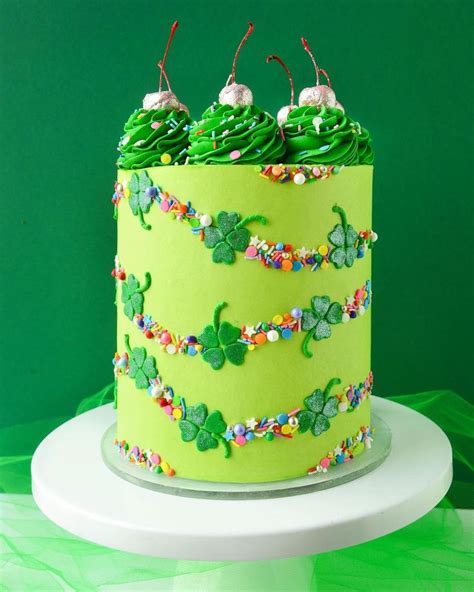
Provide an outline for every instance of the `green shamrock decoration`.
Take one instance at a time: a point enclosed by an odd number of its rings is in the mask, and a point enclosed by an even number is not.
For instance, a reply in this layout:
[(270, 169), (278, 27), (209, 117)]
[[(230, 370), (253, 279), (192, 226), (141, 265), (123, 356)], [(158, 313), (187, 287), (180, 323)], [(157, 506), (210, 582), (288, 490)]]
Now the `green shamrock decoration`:
[(217, 226), (212, 225), (204, 228), (204, 244), (208, 249), (213, 249), (212, 260), (216, 263), (232, 264), (235, 260), (235, 251), (244, 252), (248, 246), (251, 234), (249, 230), (243, 227), (250, 222), (257, 221), (263, 224), (267, 223), (266, 217), (255, 215), (248, 216), (240, 220), (239, 214), (235, 212), (229, 212), (221, 211), (216, 215)]
[(203, 359), (214, 369), (217, 370), (223, 366), (226, 360), (235, 365), (241, 365), (244, 361), (244, 357), (247, 351), (247, 346), (239, 341), (241, 333), (239, 328), (226, 321), (220, 322), (220, 311), (227, 306), (227, 303), (222, 302), (216, 305), (214, 313), (213, 324), (205, 327), (202, 332), (197, 338), (199, 343), (205, 348), (202, 354)]
[(151, 276), (147, 271), (145, 274), (145, 285), (141, 287), (139, 282), (133, 274), (129, 275), (127, 280), (122, 283), (122, 295), (121, 299), (124, 304), (124, 314), (132, 321), (136, 313), (143, 314), (143, 308), (144, 298), (143, 293), (151, 286)]
[(148, 356), (145, 347), (136, 347), (131, 350), (129, 342), (129, 336), (125, 334), (125, 343), (127, 351), (129, 355), (129, 369), (128, 374), (129, 378), (135, 379), (135, 384), (138, 389), (147, 389), (149, 385), (149, 379), (155, 378), (158, 374), (156, 366), (156, 362), (154, 356)]
[(331, 325), (340, 323), (342, 320), (342, 307), (338, 302), (331, 303), (329, 296), (314, 296), (311, 300), (311, 308), (303, 310), (301, 327), (303, 331), (308, 332), (304, 339), (302, 346), (302, 350), (305, 356), (309, 358), (313, 355), (308, 349), (308, 343), (312, 337), (316, 342), (331, 336)]
[(341, 383), (340, 378), (333, 378), (328, 384), (324, 391), (317, 389), (309, 396), (304, 399), (304, 404), (306, 409), (300, 411), (297, 415), (299, 426), (299, 432), (304, 433), (310, 429), (314, 436), (317, 436), (329, 429), (330, 425), (329, 418), (336, 417), (338, 410), (338, 403), (336, 397), (330, 395), (331, 389), (336, 385)]
[(134, 215), (139, 217), (140, 223), (143, 228), (147, 230), (151, 230), (151, 226), (145, 223), (143, 214), (149, 212), (152, 202), (153, 191), (149, 189), (153, 187), (152, 181), (146, 171), (142, 171), (139, 176), (137, 173), (133, 173), (129, 182), (128, 187), (131, 193), (129, 199), (129, 205)]
[(230, 447), (228, 443), (221, 434), (225, 431), (227, 427), (223, 419), (220, 411), (214, 411), (208, 415), (208, 410), (205, 404), (201, 403), (194, 406), (187, 407), (185, 419), (179, 420), (179, 425), (181, 432), (181, 437), (184, 442), (189, 442), (195, 440), (197, 449), (202, 452), (210, 449), (214, 449), (218, 447), (219, 442), (223, 443), (225, 459), (230, 456)]
[(347, 224), (347, 217), (345, 211), (340, 207), (334, 204), (332, 211), (339, 214), (341, 219), (341, 224), (337, 224), (334, 228), (328, 235), (328, 239), (332, 245), (336, 248), (331, 251), (329, 258), (338, 270), (345, 265), (350, 268), (357, 257), (357, 250), (355, 245), (358, 235), (352, 226)]

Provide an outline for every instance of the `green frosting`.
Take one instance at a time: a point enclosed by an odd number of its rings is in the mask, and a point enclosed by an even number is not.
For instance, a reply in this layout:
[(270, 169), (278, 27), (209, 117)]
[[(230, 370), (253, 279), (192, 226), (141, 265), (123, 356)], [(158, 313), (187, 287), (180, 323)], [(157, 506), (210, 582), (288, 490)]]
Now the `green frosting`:
[(190, 164), (248, 164), (275, 163), (280, 162), (285, 152), (284, 143), (277, 124), (273, 117), (256, 106), (235, 106), (214, 104), (205, 111), (201, 120), (194, 125), (190, 132), (190, 147), (188, 151)]
[[(117, 162), (118, 168), (127, 170), (166, 165), (183, 164), (186, 158), (186, 149), (188, 145), (188, 136), (191, 120), (185, 111), (170, 111), (163, 109), (152, 110), (139, 109), (132, 114), (124, 126), (124, 134), (120, 141), (118, 149), (121, 154)], [(164, 153), (170, 155), (171, 161), (162, 162), (161, 158)]]
[[(291, 111), (283, 128), (286, 140), (286, 152), (285, 163), (306, 164), (349, 165), (365, 164), (369, 165), (373, 164), (373, 152), (369, 133), (356, 122), (337, 108), (318, 108), (314, 106), (302, 106)], [(313, 122), (315, 117), (319, 117), (319, 134), (317, 127)]]

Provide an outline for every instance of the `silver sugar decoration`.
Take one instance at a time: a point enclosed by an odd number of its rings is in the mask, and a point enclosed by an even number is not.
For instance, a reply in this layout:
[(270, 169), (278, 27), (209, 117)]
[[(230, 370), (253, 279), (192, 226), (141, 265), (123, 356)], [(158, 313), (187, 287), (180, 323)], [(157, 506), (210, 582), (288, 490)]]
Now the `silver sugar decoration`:
[(248, 106), (253, 104), (253, 95), (250, 89), (246, 85), (234, 83), (225, 86), (219, 93), (219, 103), (223, 105), (238, 106)]
[(146, 94), (143, 100), (143, 108), (149, 110), (155, 109), (156, 110), (161, 109), (165, 109), (169, 111), (176, 110), (180, 110), (180, 104), (177, 98), (173, 92), (169, 91), (157, 91), (159, 92), (150, 93)]

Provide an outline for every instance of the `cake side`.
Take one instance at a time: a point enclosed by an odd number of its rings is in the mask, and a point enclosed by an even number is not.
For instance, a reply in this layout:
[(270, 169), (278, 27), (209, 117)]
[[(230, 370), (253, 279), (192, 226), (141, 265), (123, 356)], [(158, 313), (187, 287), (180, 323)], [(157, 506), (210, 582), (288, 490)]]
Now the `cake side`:
[[(137, 188), (137, 205), (132, 191), (118, 209), (118, 265), (139, 283), (134, 301), (142, 304), (138, 317), (132, 301), (134, 283), (122, 303), (123, 282), (119, 281), (117, 352), (126, 352), (125, 335), (132, 353), (134, 348), (145, 348), (146, 357), (154, 357), (161, 380), (152, 393), (157, 377), (152, 375), (144, 389), (130, 375), (118, 377), (118, 440), (158, 453), (183, 477), (207, 480), (243, 482), (267, 481), (301, 476), (343, 441), (358, 434), (361, 426), (370, 426), (370, 303), (347, 322), (340, 322), (337, 306), (332, 308), (331, 336), (307, 339), (312, 329), (294, 329), (285, 338), (280, 328), (272, 329), (270, 324), (294, 309), (311, 310), (313, 296), (329, 296), (329, 305), (344, 305), (356, 294), (370, 302), (371, 254), (369, 249), (349, 267), (338, 256), (331, 262), (325, 254), (315, 272), (308, 264), (293, 272), (265, 265), (241, 247), (243, 235), (221, 241), (231, 246), (234, 263), (215, 263), (216, 246), (207, 248), (202, 229), (192, 227), (145, 197), (150, 186), (172, 194), (182, 203), (212, 217), (214, 227), (219, 211), (240, 213), (240, 222), (247, 216), (256, 216), (245, 225), (253, 236), (270, 243), (280, 241), (299, 251), (328, 247), (334, 252), (338, 247), (327, 239), (341, 222), (340, 208), (356, 232), (371, 230), (371, 166), (349, 167), (330, 178), (303, 185), (271, 183), (249, 165), (210, 167), (165, 167), (145, 170), (151, 185)], [(214, 309), (219, 302), (226, 302), (228, 307), (220, 311), (218, 322), (240, 328), (239, 338), (230, 330), (229, 345), (241, 343), (219, 369), (213, 369), (196, 342), (195, 353), (172, 353), (174, 343), (162, 339), (164, 331), (173, 336), (199, 336), (213, 321)], [(302, 420), (296, 425), (288, 419), (277, 427), (290, 426), (270, 437), (258, 435), (238, 446), (237, 434), (229, 434), (229, 426), (291, 413)], [(246, 326), (250, 332), (261, 323), (270, 323), (267, 334), (274, 329), (279, 338), (256, 344), (245, 342)], [(160, 406), (159, 387), (171, 387), (178, 405)], [(317, 390), (330, 400), (325, 417), (318, 396), (305, 400)], [(118, 179), (124, 188), (132, 181), (132, 171), (120, 171)], [(148, 336), (141, 316), (155, 323)], [(190, 427), (178, 410), (190, 409)], [(347, 392), (351, 395), (360, 398), (352, 412)], [(207, 416), (202, 415), (192, 409), (205, 403)], [(179, 408), (172, 421), (168, 411)], [(306, 327), (312, 323), (310, 313), (306, 314)], [(200, 429), (201, 420), (213, 429)], [(225, 343), (213, 349), (225, 350)], [(221, 249), (228, 258), (228, 247)], [(306, 355), (301, 351), (306, 340)], [(334, 381), (326, 396), (324, 391)]]

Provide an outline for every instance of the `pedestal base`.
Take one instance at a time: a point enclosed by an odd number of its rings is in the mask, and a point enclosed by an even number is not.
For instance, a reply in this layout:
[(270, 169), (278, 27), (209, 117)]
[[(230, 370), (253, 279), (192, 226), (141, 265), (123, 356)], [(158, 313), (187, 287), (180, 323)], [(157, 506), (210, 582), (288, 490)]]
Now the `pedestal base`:
[(452, 478), (452, 461), (450, 444), (443, 432), (424, 416), (395, 403), (373, 397), (373, 411), (385, 420), (392, 434), (392, 450), (384, 462), (373, 471), (351, 482), (320, 491), (278, 499), (225, 500), (193, 499), (165, 494), (134, 485), (113, 474), (105, 465), (101, 457), (100, 442), (105, 430), (115, 420), (111, 404), (83, 414), (56, 429), (38, 447), (32, 461), (33, 494), (39, 507), (51, 520), (80, 537), (121, 550), (169, 558), (205, 560), (249, 560), (279, 558), (318, 553), (359, 543), (381, 536), (406, 525), (428, 512), (446, 493)]

